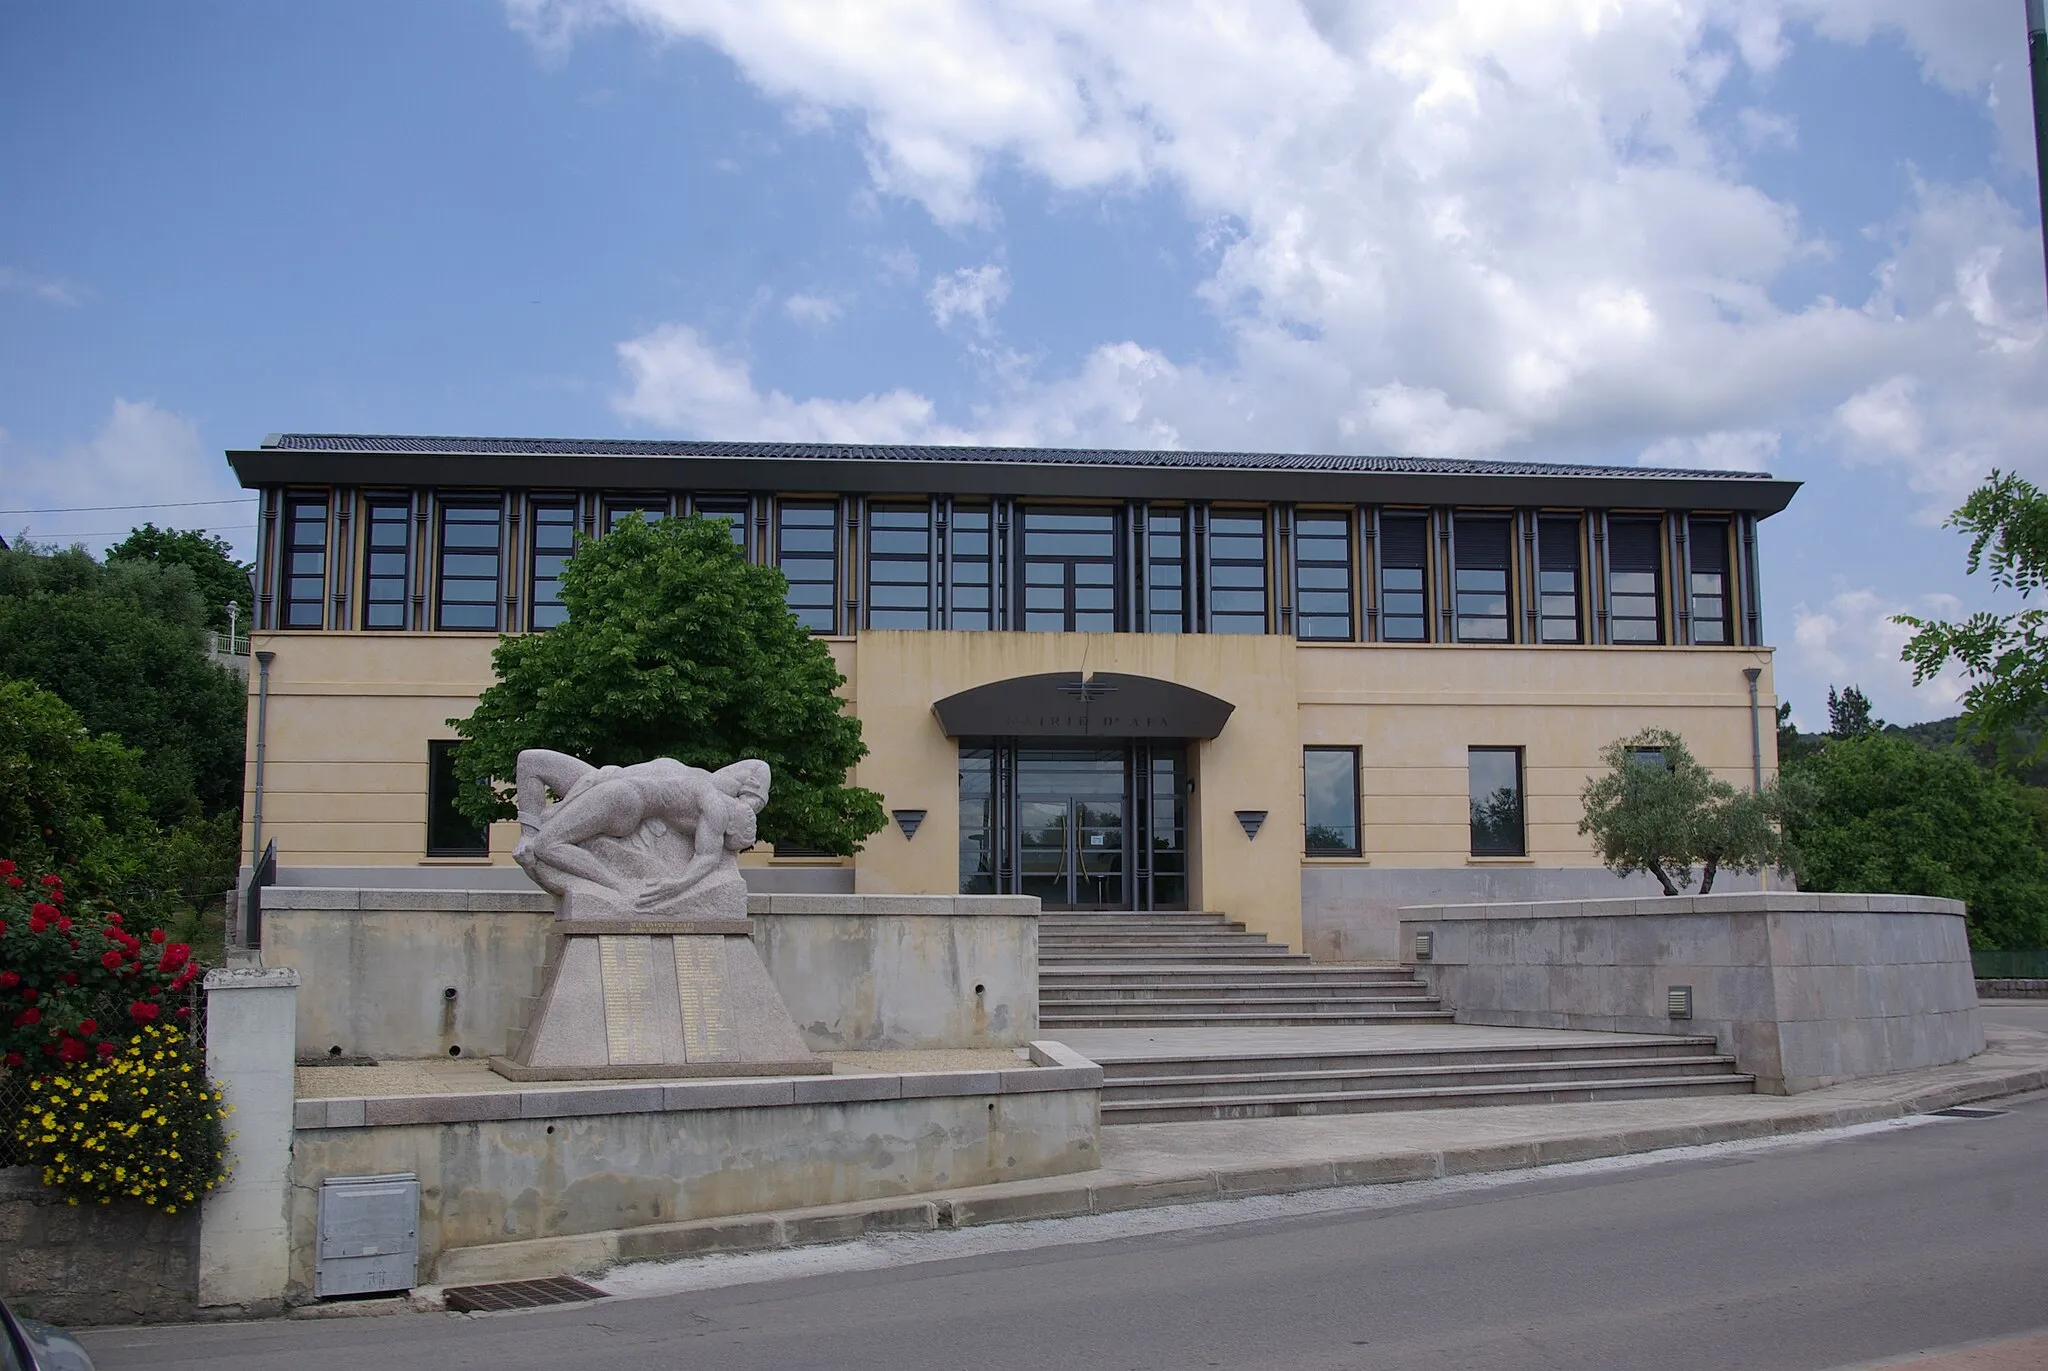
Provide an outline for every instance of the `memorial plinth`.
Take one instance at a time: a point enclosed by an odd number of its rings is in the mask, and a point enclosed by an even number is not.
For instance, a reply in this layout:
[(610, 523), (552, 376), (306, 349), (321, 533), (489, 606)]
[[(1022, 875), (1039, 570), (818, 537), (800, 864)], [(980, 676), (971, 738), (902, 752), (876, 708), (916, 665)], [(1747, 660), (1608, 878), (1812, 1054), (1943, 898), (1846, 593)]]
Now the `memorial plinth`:
[(754, 820), (767, 795), (768, 767), (747, 761), (712, 774), (665, 758), (624, 768), (595, 768), (562, 754), (528, 751), (519, 760), (519, 806), (524, 835), (514, 857), (556, 901), (557, 915), (527, 1013), (505, 1056), (490, 1061), (497, 1073), (521, 1081), (828, 1074), (832, 1066), (810, 1053), (751, 941), (736, 853), (754, 841)]

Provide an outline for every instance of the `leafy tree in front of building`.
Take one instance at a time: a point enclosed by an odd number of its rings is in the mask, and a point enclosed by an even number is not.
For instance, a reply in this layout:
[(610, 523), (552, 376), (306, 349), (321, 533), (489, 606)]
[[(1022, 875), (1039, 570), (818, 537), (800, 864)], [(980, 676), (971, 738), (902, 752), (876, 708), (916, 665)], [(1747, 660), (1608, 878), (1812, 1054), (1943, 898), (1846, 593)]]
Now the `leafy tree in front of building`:
[(1768, 866), (1786, 869), (1792, 862), (1782, 829), (1782, 818), (1797, 805), (1799, 785), (1772, 785), (1760, 796), (1717, 778), (1694, 758), (1681, 736), (1665, 729), (1650, 729), (1610, 743), (1601, 754), (1606, 770), (1589, 778), (1581, 796), (1584, 813), (1578, 832), (1591, 836), (1604, 864), (1621, 876), (1640, 871), (1655, 877), (1666, 896), (1690, 887), (1698, 866), (1701, 894), (1710, 893), (1720, 870), (1758, 872)]
[(1979, 765), (1961, 749), (1925, 747), (1897, 735), (1871, 733), (1833, 741), (1797, 767), (1811, 793), (1790, 827), (1800, 855), (1800, 879), (1805, 888), (1822, 891), (1916, 894), (1964, 900), (1969, 906), (1969, 928), (1973, 947), (2024, 948), (2048, 946), (2048, 852), (2042, 847), (2042, 811), (2013, 779)]
[(225, 540), (200, 530), (159, 529), (152, 523), (145, 523), (107, 551), (107, 563), (136, 562), (168, 566), (183, 566), (191, 572), (209, 627), (221, 633), (229, 629), (228, 602), (236, 604), (238, 632), (245, 632), (252, 624), (253, 598), (249, 565), (234, 559), (232, 546)]
[(774, 772), (770, 799), (758, 826), (764, 841), (847, 856), (886, 823), (878, 794), (845, 784), (847, 773), (866, 753), (859, 724), (835, 692), (845, 683), (825, 643), (811, 636), (785, 606), (786, 581), (774, 568), (747, 563), (735, 547), (726, 521), (696, 517), (645, 524), (635, 515), (601, 538), (579, 544), (561, 579), (567, 621), (543, 633), (502, 639), (492, 658), (497, 677), (468, 717), (449, 721), (464, 743), (456, 750), (457, 808), (479, 824), (514, 815), (507, 788), (521, 750), (537, 746), (567, 752), (595, 765), (625, 765), (664, 755), (710, 770), (746, 757), (764, 760)]

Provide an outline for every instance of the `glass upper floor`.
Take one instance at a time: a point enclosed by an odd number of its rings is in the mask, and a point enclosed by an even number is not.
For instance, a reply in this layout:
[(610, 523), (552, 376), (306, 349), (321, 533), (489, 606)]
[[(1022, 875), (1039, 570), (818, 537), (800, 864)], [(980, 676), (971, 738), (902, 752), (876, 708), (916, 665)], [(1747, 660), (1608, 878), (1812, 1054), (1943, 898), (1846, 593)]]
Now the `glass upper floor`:
[(1312, 642), (1759, 645), (1755, 511), (1277, 502), (1028, 499), (984, 496), (276, 486), (264, 488), (257, 619), (262, 629), (497, 632), (542, 631), (563, 621), (559, 577), (579, 538), (601, 537), (631, 512), (650, 520), (695, 514), (727, 520), (741, 553), (784, 574), (791, 611), (816, 634), (848, 635), (871, 629), (1281, 634)]

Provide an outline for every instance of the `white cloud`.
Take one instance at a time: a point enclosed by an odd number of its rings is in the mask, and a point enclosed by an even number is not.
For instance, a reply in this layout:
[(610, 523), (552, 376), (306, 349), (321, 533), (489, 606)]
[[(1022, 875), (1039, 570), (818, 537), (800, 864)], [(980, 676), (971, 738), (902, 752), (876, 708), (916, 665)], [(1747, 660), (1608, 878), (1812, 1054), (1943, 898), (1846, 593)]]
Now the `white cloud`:
[(993, 332), (992, 314), (1007, 300), (1010, 288), (1007, 272), (997, 264), (986, 264), (976, 267), (959, 269), (935, 279), (926, 297), (934, 319), (941, 328), (949, 328), (957, 321), (963, 322), (977, 337), (988, 338)]
[(1755, 149), (1777, 149), (1790, 150), (1797, 146), (1797, 122), (1787, 115), (1755, 107), (1746, 107), (1737, 114), (1738, 125), (1748, 145)]
[(1768, 470), (1779, 451), (1781, 436), (1777, 431), (1765, 429), (1745, 429), (1663, 439), (1643, 450), (1638, 459), (1638, 465), (1661, 468), (1761, 471)]
[(114, 504), (124, 508), (7, 517), (9, 535), (22, 530), (37, 540), (67, 544), (77, 539), (98, 550), (120, 539), (129, 527), (148, 521), (170, 527), (209, 527), (230, 541), (247, 557), (255, 539), (253, 506), (187, 503), (239, 499), (245, 494), (219, 453), (203, 446), (193, 419), (152, 403), (115, 398), (105, 421), (90, 438), (50, 450), (27, 449), (0, 431), (0, 467), (5, 469), (6, 508), (42, 509)]
[(843, 308), (839, 301), (831, 297), (794, 292), (783, 300), (783, 310), (790, 319), (808, 327), (821, 328), (835, 322), (842, 314)]
[(25, 295), (45, 303), (74, 308), (83, 303), (84, 293), (76, 286), (60, 278), (44, 276), (7, 267), (0, 267), (0, 292)]
[(1892, 722), (1905, 723), (1952, 714), (1965, 686), (1952, 668), (1915, 688), (1911, 668), (1900, 660), (1900, 651), (1912, 631), (1892, 621), (1898, 613), (1937, 618), (1955, 617), (1962, 606), (1952, 595), (1928, 595), (1911, 604), (1892, 599), (1875, 590), (1863, 587), (1840, 590), (1818, 608), (1802, 604), (1795, 609), (1792, 635), (1787, 647), (1789, 674), (1814, 682), (1821, 693), (1812, 700), (1793, 700), (1795, 720), (1808, 732), (1826, 727), (1824, 684), (1839, 687), (1857, 685), (1869, 696), (1879, 715)]

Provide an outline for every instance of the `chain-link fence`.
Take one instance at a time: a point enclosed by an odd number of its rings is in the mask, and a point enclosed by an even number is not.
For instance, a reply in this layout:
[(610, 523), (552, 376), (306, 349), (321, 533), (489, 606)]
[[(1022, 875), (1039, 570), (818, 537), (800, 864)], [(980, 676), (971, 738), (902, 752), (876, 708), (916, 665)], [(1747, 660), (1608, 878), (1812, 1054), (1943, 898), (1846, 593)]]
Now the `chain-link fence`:
[[(26, 1117), (31, 1097), (29, 1085), (38, 1073), (28, 1070), (0, 1070), (0, 1166), (28, 1165), (29, 1157), (18, 1137), (18, 1124)], [(199, 981), (195, 980), (172, 1000), (165, 1001), (172, 1020), (184, 1035), (184, 1045), (196, 1067), (203, 1069), (205, 1035), (206, 995)]]
[(1976, 977), (1990, 979), (2029, 979), (2048, 978), (2048, 949), (2008, 950), (1975, 949), (1971, 953)]

